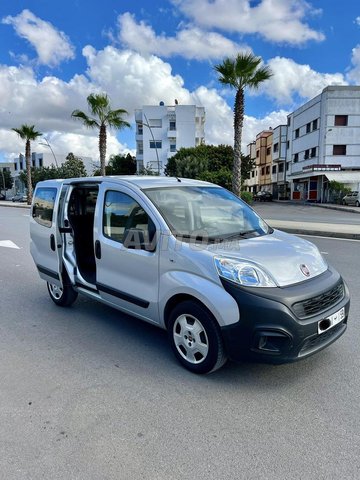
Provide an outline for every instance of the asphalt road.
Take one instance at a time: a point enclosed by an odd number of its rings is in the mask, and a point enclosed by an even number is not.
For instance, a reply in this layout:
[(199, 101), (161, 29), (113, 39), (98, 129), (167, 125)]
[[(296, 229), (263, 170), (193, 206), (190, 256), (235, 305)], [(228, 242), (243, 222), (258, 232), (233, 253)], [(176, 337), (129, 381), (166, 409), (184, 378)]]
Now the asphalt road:
[(347, 333), (328, 349), (299, 363), (279, 366), (229, 363), (222, 370), (207, 376), (195, 376), (179, 366), (173, 357), (164, 332), (95, 302), (80, 297), (71, 309), (59, 309), (49, 299), (44, 282), (38, 278), (28, 250), (28, 210), (0, 208), (0, 241), (12, 240), (20, 249), (0, 247), (0, 478), (8, 480), (21, 479), (147, 480), (298, 479), (358, 479), (360, 470), (360, 365), (359, 344), (360, 242), (317, 238), (312, 239), (347, 280), (352, 294), (352, 308)]
[(302, 222), (332, 223), (339, 224), (360, 225), (360, 214), (354, 213), (347, 211), (342, 211), (322, 208), (311, 205), (275, 202), (254, 202), (253, 207), (263, 218), (270, 218), (276, 220), (286, 220)]

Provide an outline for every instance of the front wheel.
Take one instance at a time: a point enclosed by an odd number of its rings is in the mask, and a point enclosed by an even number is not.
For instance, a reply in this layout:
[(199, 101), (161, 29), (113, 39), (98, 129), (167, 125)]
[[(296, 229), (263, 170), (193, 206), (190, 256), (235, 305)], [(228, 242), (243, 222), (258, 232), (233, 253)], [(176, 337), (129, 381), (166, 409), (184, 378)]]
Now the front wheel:
[(227, 360), (219, 327), (215, 319), (205, 307), (194, 301), (189, 300), (181, 303), (174, 308), (170, 315), (168, 325), (168, 335), (171, 346), (174, 353), (179, 362), (187, 369), (195, 373), (202, 374), (209, 373), (218, 369), (225, 364)]
[(77, 299), (78, 293), (70, 286), (66, 286), (60, 287), (54, 284), (47, 282), (47, 286), (50, 297), (56, 305), (65, 307), (69, 306)]

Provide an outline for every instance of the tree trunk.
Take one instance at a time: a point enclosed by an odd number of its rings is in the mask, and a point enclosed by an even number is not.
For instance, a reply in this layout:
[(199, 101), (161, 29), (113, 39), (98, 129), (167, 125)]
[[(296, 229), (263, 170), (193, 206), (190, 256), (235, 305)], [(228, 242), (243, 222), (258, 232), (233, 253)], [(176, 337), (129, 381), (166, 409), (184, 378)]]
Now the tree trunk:
[(103, 124), (101, 124), (99, 134), (99, 143), (100, 163), (100, 174), (103, 176), (107, 175), (106, 174), (105, 167), (106, 147), (107, 137), (106, 130), (106, 126)]
[(234, 152), (233, 175), (232, 188), (234, 193), (238, 196), (240, 196), (241, 186), (241, 147), (242, 133), (244, 114), (244, 89), (239, 89), (236, 94), (234, 108)]
[(31, 153), (30, 140), (26, 139), (25, 154), (26, 167), (27, 183), (27, 204), (30, 205), (32, 201), (33, 191), (32, 185), (31, 170)]

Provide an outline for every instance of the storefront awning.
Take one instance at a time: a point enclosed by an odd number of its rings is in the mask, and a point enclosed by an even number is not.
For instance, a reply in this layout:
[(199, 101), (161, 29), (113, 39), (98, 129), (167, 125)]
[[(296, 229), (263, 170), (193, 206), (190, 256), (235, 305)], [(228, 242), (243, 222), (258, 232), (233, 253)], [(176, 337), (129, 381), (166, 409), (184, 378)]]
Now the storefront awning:
[(323, 173), (327, 178), (330, 181), (336, 181), (345, 184), (353, 184), (351, 183), (359, 184), (360, 182), (360, 172), (340, 171), (338, 172), (323, 172)]

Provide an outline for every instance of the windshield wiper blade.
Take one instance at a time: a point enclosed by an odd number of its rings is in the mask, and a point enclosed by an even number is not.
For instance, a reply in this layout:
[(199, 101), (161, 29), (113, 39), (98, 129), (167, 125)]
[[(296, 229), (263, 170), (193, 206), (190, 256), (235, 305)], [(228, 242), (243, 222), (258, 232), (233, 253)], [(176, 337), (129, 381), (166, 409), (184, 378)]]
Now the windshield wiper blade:
[(219, 238), (219, 241), (223, 242), (224, 241), (239, 237), (242, 237), (252, 233), (258, 232), (258, 230), (254, 229), (250, 230), (249, 230), (242, 232), (238, 232), (222, 237)]

